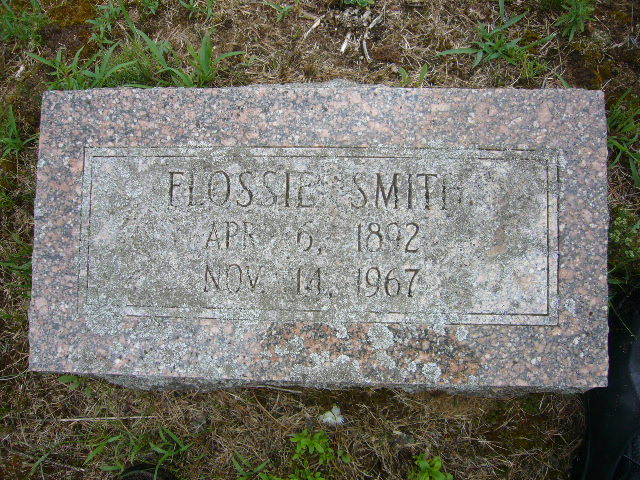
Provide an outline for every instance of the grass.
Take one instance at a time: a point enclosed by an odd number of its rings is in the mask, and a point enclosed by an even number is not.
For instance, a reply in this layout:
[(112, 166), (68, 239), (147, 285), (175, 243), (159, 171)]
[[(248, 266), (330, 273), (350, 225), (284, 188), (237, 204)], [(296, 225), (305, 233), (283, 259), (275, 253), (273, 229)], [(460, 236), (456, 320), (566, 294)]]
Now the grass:
[(621, 161), (628, 162), (629, 169), (634, 185), (639, 190), (640, 188), (640, 99), (630, 97), (630, 89), (623, 93), (623, 94), (610, 109), (608, 117), (608, 145), (612, 155), (611, 167), (615, 167)]
[[(0, 186), (0, 214), (5, 214), (26, 205), (31, 208), (33, 199), (32, 192), (26, 192), (22, 191), (7, 170), (8, 162), (12, 162), (32, 144), (38, 135), (33, 135), (26, 138), (21, 135), (12, 105), (9, 105), (4, 121), (0, 121), (0, 163)], [(32, 249), (30, 241), (23, 239), (21, 230), (10, 230), (4, 240), (6, 252), (5, 256), (0, 258), (0, 278), (2, 282), (4, 291), (14, 296), (28, 298), (31, 288), (31, 257)], [(16, 313), (7, 313), (4, 308), (0, 311), (6, 316), (12, 316)]]
[(351, 463), (351, 457), (345, 452), (341, 450), (336, 451), (331, 445), (331, 440), (325, 431), (310, 432), (307, 428), (301, 432), (291, 435), (291, 441), (295, 446), (295, 450), (291, 455), (291, 460), (287, 463), (291, 464), (291, 471), (283, 476), (270, 473), (268, 468), (269, 460), (264, 461), (255, 467), (244, 457), (238, 453), (234, 454), (233, 463), (238, 475), (238, 480), (249, 480), (256, 478), (263, 480), (322, 480), (333, 478), (332, 472), (336, 472), (341, 469), (335, 464), (340, 462), (346, 464)]
[(200, 46), (197, 51), (192, 45), (186, 45), (191, 58), (191, 70), (187, 71), (167, 66), (167, 70), (172, 74), (175, 84), (179, 86), (190, 87), (203, 87), (207, 86), (217, 77), (220, 63), (224, 60), (233, 56), (244, 55), (244, 51), (237, 51), (224, 53), (217, 56), (213, 55), (213, 47), (210, 35), (208, 33), (203, 36)]
[(122, 473), (129, 465), (142, 463), (153, 466), (152, 471), (156, 475), (159, 470), (178, 458), (190, 449), (191, 444), (186, 443), (177, 435), (166, 427), (160, 426), (155, 431), (140, 433), (124, 428), (118, 433), (112, 433), (108, 431), (98, 433), (96, 438), (84, 440), (90, 450), (81, 465), (97, 465), (101, 471), (108, 472)]
[(12, 238), (16, 249), (4, 260), (0, 262), (0, 270), (9, 274), (9, 279), (4, 285), (5, 288), (13, 292), (13, 294), (22, 296), (28, 299), (31, 289), (31, 282), (32, 264), (31, 259), (32, 249), (31, 244), (24, 241), (18, 234), (14, 232)]
[(113, 28), (117, 21), (121, 16), (124, 10), (123, 3), (121, 3), (117, 0), (109, 0), (107, 4), (97, 6), (97, 8), (99, 15), (95, 18), (86, 21), (92, 25), (92, 34), (91, 39), (100, 46), (108, 45), (114, 43), (110, 38)]
[(49, 74), (54, 79), (46, 83), (49, 90), (78, 90), (103, 87), (112, 76), (118, 71), (132, 65), (133, 61), (112, 65), (111, 58), (118, 44), (112, 46), (107, 50), (99, 51), (86, 60), (81, 60), (82, 48), (77, 51), (70, 63), (64, 62), (62, 49), (58, 50), (54, 59), (46, 59), (29, 51), (28, 55), (47, 66), (52, 70)]
[(23, 140), (19, 131), (12, 105), (9, 105), (5, 120), (0, 128), (0, 159), (3, 159), (9, 156), (16, 155), (23, 151), (26, 146), (37, 138), (36, 134)]
[[(346, 452), (342, 450), (336, 450), (332, 447), (330, 438), (325, 431), (310, 432), (307, 428), (302, 431), (291, 436), (291, 442), (296, 446), (289, 462), (293, 470), (283, 477), (270, 473), (268, 468), (269, 459), (255, 466), (239, 453), (234, 454), (233, 463), (238, 475), (238, 480), (249, 480), (253, 479), (268, 480), (323, 480), (335, 477), (330, 473), (328, 475), (325, 471), (334, 472), (341, 471), (337, 463), (350, 464), (353, 458)], [(442, 459), (437, 456), (429, 459), (422, 453), (413, 457), (416, 466), (408, 471), (408, 480), (455, 480), (452, 474), (442, 472), (443, 464)]]
[(210, 21), (214, 14), (214, 0), (179, 0), (180, 5), (186, 9), (187, 9), (190, 18), (195, 15), (196, 16), (204, 17), (205, 21)]
[[(597, 7), (587, 35), (577, 29), (572, 41), (544, 40), (566, 28), (555, 23), (568, 9), (538, 7), (538, 2), (429, 2), (427, 7), (407, 7), (401, 0), (378, 0), (369, 15), (385, 14), (371, 30), (361, 21), (367, 9), (349, 9), (339, 0), (300, 0), (290, 14), (274, 28), (278, 12), (256, 3), (227, 0), (209, 1), (149, 1), (103, 2), (100, 9), (85, 0), (42, 2), (43, 13), (28, 1), (8, 2), (0, 8), (0, 22), (12, 17), (11, 28), (22, 27), (25, 35), (10, 34), (0, 45), (0, 249), (0, 478), (109, 478), (133, 461), (160, 465), (186, 479), (239, 478), (236, 464), (255, 478), (262, 473), (286, 478), (297, 471), (315, 473), (341, 479), (383, 478), (394, 480), (451, 474), (457, 479), (498, 480), (565, 479), (584, 429), (581, 398), (571, 395), (534, 394), (510, 400), (369, 389), (326, 391), (297, 388), (255, 388), (206, 393), (131, 391), (78, 375), (46, 375), (27, 372), (30, 267), (40, 94), (50, 88), (67, 89), (129, 85), (156, 86), (183, 85), (222, 86), (322, 81), (341, 78), (373, 84), (475, 88), (508, 87), (545, 88), (604, 88), (609, 100), (609, 196), (611, 208), (610, 281), (622, 290), (637, 283), (640, 197), (631, 162), (637, 153), (638, 48), (634, 4), (628, 0)], [(313, 438), (325, 425), (316, 420), (336, 403), (347, 421), (325, 432), (326, 437)], [(482, 49), (477, 43), (494, 42), (474, 69), (475, 55), (437, 55), (461, 45)], [(334, 457), (321, 464), (317, 452), (310, 453), (304, 439), (332, 449)], [(517, 7), (518, 15), (507, 18), (505, 10)], [(603, 78), (605, 60), (612, 74)], [(351, 32), (345, 52), (341, 47)], [(479, 23), (488, 37), (479, 35)]]
[[(208, 86), (216, 79), (222, 61), (231, 57), (246, 54), (241, 51), (229, 52), (215, 56), (213, 52), (213, 46), (209, 32), (204, 35), (197, 50), (191, 44), (187, 45), (190, 66), (186, 68), (179, 66), (173, 66), (168, 59), (168, 55), (177, 56), (169, 43), (162, 43), (152, 40), (143, 32), (136, 29), (136, 33), (143, 39), (149, 52), (160, 67), (155, 76), (158, 85), (189, 87), (203, 87)], [(161, 74), (168, 74), (168, 79), (163, 82)]]
[(352, 5), (363, 8), (371, 7), (375, 4), (375, 0), (343, 0), (344, 5), (348, 6)]
[(10, 5), (9, 0), (0, 0), (0, 40), (7, 42), (12, 41), (17, 41), (23, 43), (27, 43), (32, 42), (39, 43), (41, 39), (40, 32), (41, 28), (48, 23), (48, 19), (42, 8), (41, 3), (37, 0), (31, 0), (30, 8), (19, 7)]
[(282, 5), (277, 3), (269, 2), (265, 1), (264, 4), (274, 9), (277, 15), (276, 20), (278, 22), (280, 22), (290, 14), (293, 8), (293, 5)]
[(398, 72), (400, 79), (400, 85), (403, 87), (422, 87), (425, 81), (429, 71), (430, 66), (428, 64), (424, 64), (417, 73), (417, 80), (413, 79), (411, 74), (403, 67), (399, 67)]
[(160, 0), (140, 0), (142, 5), (143, 9), (144, 12), (151, 15), (155, 15), (160, 7), (161, 3)]
[(575, 34), (584, 32), (585, 24), (589, 21), (595, 20), (592, 16), (595, 9), (592, 0), (565, 0), (562, 5), (562, 8), (567, 12), (558, 19), (555, 24), (563, 28), (562, 35), (569, 38), (569, 42), (573, 40)]
[(109, 68), (118, 67), (104, 82), (104, 86), (109, 87), (114, 87), (128, 85), (132, 86), (147, 87), (162, 86), (165, 81), (158, 73), (161, 68), (157, 61), (150, 55), (143, 41), (138, 36), (125, 41), (114, 53), (110, 59), (108, 64)]
[[(528, 59), (528, 52), (533, 48), (548, 42), (554, 38), (554, 33), (548, 36), (525, 45), (520, 45), (522, 38), (511, 39), (507, 34), (507, 30), (525, 18), (526, 13), (521, 14), (507, 19), (504, 4), (504, 0), (499, 0), (501, 24), (493, 28), (486, 24), (481, 24), (477, 27), (476, 31), (481, 39), (474, 42), (474, 47), (451, 49), (440, 52), (439, 55), (465, 54), (474, 55), (475, 59), (473, 65), (475, 67), (482, 63), (489, 62), (496, 60), (504, 60), (514, 65), (521, 63)], [(535, 76), (533, 72), (530, 76)]]
[[(58, 382), (49, 385), (46, 377), (30, 375), (10, 381), (25, 385), (13, 392), (11, 402), (2, 404), (8, 409), (2, 423), (12, 429), (20, 426), (21, 437), (11, 435), (4, 458), (15, 459), (16, 452), (26, 452), (34, 459), (49, 454), (40, 465), (48, 478), (62, 477), (66, 465), (81, 469), (92, 478), (105, 478), (104, 471), (116, 471), (134, 462), (157, 464), (165, 454), (153, 449), (152, 444), (171, 454), (161, 465), (185, 478), (241, 478), (233, 459), (245, 472), (254, 471), (265, 462), (261, 472), (284, 478), (306, 471), (337, 479), (385, 478), (406, 480), (412, 472), (419, 470), (414, 457), (423, 455), (425, 460), (440, 456), (445, 464), (441, 470), (460, 478), (494, 479), (510, 471), (511, 478), (531, 478), (528, 472), (538, 470), (540, 479), (557, 477), (567, 468), (581, 428), (580, 402), (572, 396), (534, 396), (536, 404), (541, 406), (538, 414), (532, 415), (521, 409), (519, 400), (496, 400), (372, 390), (323, 392), (314, 390), (236, 390), (206, 394), (187, 392), (144, 392), (126, 391), (97, 380), (87, 380), (89, 395), (81, 388), (72, 390)], [(325, 454), (321, 464), (321, 454), (291, 440), (294, 435), (315, 436), (321, 428), (315, 419), (334, 402), (343, 406), (349, 423), (326, 433), (334, 456)], [(165, 436), (166, 446), (158, 432), (168, 428), (186, 448)], [(512, 436), (530, 438), (529, 443), (514, 446)], [(34, 402), (21, 408), (22, 416), (16, 417), (18, 404), (30, 398)], [(35, 461), (25, 459), (22, 468), (28, 471)], [(504, 433), (502, 438), (492, 435), (498, 426)]]
[(609, 262), (611, 266), (609, 274), (609, 283), (619, 289), (626, 290), (632, 288), (633, 284), (639, 284), (638, 279), (640, 276), (640, 217), (636, 214), (624, 208), (615, 208), (612, 213), (612, 219), (609, 234), (610, 249), (609, 254)]
[(607, 124), (608, 130), (609, 164), (610, 180), (621, 186), (614, 192), (618, 197), (613, 197), (609, 235), (609, 281), (615, 295), (640, 286), (640, 208), (636, 205), (640, 194), (640, 100), (629, 88), (610, 106)]
[(415, 457), (414, 457), (417, 468), (411, 472), (408, 477), (409, 480), (454, 480), (452, 475), (448, 473), (442, 472), (443, 465), (441, 457), (435, 457), (431, 459), (427, 459), (423, 453)]
[[(47, 59), (30, 52), (26, 53), (53, 70), (49, 73), (55, 79), (47, 83), (49, 89), (73, 90), (111, 86), (164, 86), (205, 87), (217, 77), (220, 62), (229, 57), (242, 54), (245, 52), (230, 52), (213, 57), (213, 43), (208, 32), (203, 36), (198, 50), (188, 43), (187, 48), (190, 55), (190, 65), (186, 68), (170, 64), (168, 57), (180, 58), (167, 41), (159, 42), (151, 40), (145, 33), (136, 28), (123, 4), (113, 2), (97, 7), (102, 13), (97, 19), (87, 21), (93, 25), (92, 40), (101, 45), (111, 44), (110, 48), (98, 51), (92, 56), (83, 60), (82, 51), (84, 47), (78, 50), (70, 62), (64, 62), (62, 50), (58, 50), (54, 59)], [(119, 44), (109, 37), (113, 24), (120, 16), (124, 17), (133, 35), (127, 39), (126, 45), (114, 54)], [(144, 10), (157, 6), (144, 3)], [(207, 3), (209, 9), (211, 4)]]

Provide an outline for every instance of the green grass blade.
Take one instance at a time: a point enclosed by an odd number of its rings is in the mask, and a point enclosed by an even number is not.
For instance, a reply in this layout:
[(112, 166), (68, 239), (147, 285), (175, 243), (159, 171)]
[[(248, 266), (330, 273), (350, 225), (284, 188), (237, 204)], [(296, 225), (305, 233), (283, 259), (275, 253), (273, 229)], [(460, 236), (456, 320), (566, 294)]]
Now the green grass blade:
[(527, 48), (533, 48), (540, 45), (544, 44), (556, 37), (556, 33), (554, 33), (546, 37), (535, 41), (527, 45)]
[(162, 50), (154, 40), (149, 37), (142, 31), (134, 27), (136, 32), (143, 40), (147, 46), (147, 47), (153, 56), (160, 65), (165, 68), (169, 68), (167, 61)]
[(423, 84), (429, 71), (430, 67), (428, 64), (424, 64), (421, 68), (419, 74), (419, 83), (421, 87)]
[(484, 54), (485, 53), (481, 50), (476, 52), (475, 60), (472, 66), (472, 68), (474, 68), (479, 65), (483, 58)]
[(200, 48), (198, 52), (198, 57), (201, 68), (203, 72), (210, 73), (212, 56), (212, 51), (213, 49), (211, 39), (209, 33), (203, 36)]
[(565, 88), (572, 88), (570, 84), (559, 74), (554, 72), (554, 74)]
[(505, 23), (496, 28), (493, 32), (496, 33), (501, 32), (507, 29), (521, 20), (526, 16), (526, 12), (514, 17), (510, 19)]
[(27, 55), (44, 64), (52, 68), (56, 68), (55, 62), (51, 60), (49, 60), (31, 52), (26, 52)]
[(234, 51), (233, 52), (229, 52), (219, 55), (214, 61), (215, 66), (223, 60), (232, 56), (243, 55), (247, 53), (244, 51)]

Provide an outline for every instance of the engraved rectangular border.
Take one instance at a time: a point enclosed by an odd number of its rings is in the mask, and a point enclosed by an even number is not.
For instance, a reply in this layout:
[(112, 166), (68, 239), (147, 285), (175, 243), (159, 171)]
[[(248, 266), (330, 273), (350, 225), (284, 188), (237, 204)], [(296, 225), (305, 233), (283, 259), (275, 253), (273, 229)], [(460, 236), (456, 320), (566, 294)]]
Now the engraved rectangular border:
[[(262, 310), (251, 308), (222, 309), (212, 308), (188, 308), (126, 305), (121, 307), (121, 314), (126, 317), (152, 317), (164, 320), (177, 319), (240, 321), (351, 323), (385, 323), (544, 326), (558, 326), (558, 311), (559, 289), (558, 285), (559, 253), (559, 174), (561, 159), (559, 151), (550, 149), (505, 149), (494, 146), (454, 147), (349, 146), (334, 147), (328, 146), (240, 146), (232, 147), (206, 146), (160, 147), (85, 147), (82, 180), (81, 228), (78, 259), (78, 293), (77, 304), (78, 312), (90, 315), (92, 305), (87, 302), (88, 275), (90, 262), (90, 245), (92, 178), (92, 158), (97, 157), (128, 157), (133, 155), (143, 157), (200, 157), (203, 152), (236, 151), (269, 157), (300, 157), (313, 152), (312, 157), (344, 156), (353, 157), (355, 152), (368, 158), (387, 159), (413, 157), (412, 153), (425, 150), (439, 150), (460, 153), (488, 155), (475, 158), (490, 160), (503, 160), (506, 153), (545, 162), (547, 183), (547, 312), (528, 314), (426, 312), (417, 314), (411, 313), (370, 311), (360, 312), (343, 312), (331, 311), (332, 318), (323, 318), (324, 311), (319, 309), (271, 310)], [(332, 152), (322, 155), (318, 150)], [(292, 152), (283, 156), (283, 151)]]

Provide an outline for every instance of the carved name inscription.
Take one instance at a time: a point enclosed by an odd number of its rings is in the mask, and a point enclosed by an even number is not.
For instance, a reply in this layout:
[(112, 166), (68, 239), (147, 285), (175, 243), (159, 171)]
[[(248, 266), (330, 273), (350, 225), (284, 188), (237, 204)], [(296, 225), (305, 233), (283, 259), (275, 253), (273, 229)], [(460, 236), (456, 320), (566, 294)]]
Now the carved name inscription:
[(200, 147), (196, 148), (90, 148), (85, 151), (79, 308), (88, 316), (106, 309), (122, 316), (144, 316), (185, 320), (202, 318), (268, 321), (383, 322), (419, 322), (548, 325), (557, 323), (557, 157), (553, 152), (381, 147), (360, 148)]

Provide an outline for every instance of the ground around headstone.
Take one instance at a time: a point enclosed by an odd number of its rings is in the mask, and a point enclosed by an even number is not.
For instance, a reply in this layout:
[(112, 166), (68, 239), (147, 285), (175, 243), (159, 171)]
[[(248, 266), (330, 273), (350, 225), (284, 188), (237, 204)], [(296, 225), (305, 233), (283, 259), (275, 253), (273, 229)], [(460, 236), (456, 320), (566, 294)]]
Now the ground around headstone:
[(241, 385), (380, 386), (469, 392), (580, 391), (606, 384), (607, 363), (606, 202), (606, 128), (602, 93), (577, 90), (497, 90), (407, 89), (331, 84), (319, 88), (302, 85), (195, 90), (170, 89), (49, 92), (44, 96), (36, 204), (33, 294), (30, 316), (30, 367), (35, 370), (85, 374), (140, 388), (215, 388)]

